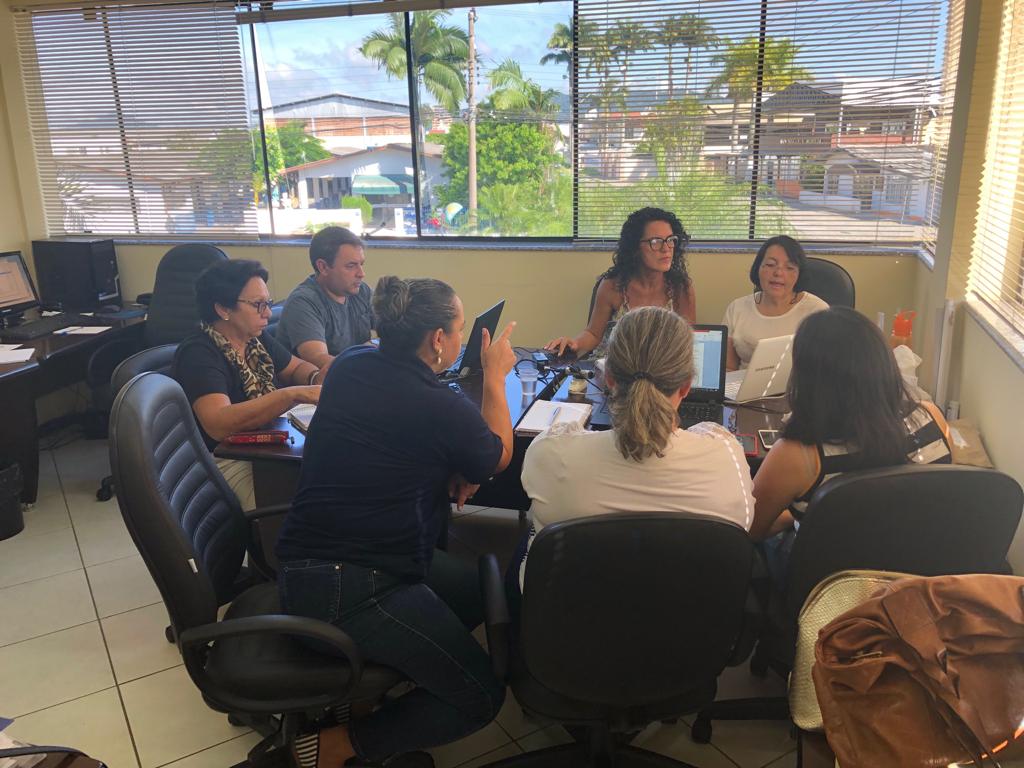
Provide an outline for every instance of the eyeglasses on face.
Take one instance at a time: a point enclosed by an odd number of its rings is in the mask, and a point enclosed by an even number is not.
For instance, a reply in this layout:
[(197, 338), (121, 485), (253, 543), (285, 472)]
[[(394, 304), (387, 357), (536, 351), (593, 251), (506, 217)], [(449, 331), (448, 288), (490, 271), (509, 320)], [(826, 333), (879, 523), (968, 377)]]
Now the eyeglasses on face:
[(246, 304), (254, 308), (258, 314), (262, 315), (265, 311), (270, 310), (274, 307), (275, 303), (273, 300), (262, 300), (256, 301), (239, 298), (238, 302)]
[(666, 243), (670, 248), (674, 250), (681, 240), (679, 236), (673, 235), (666, 238), (654, 237), (638, 241), (642, 244), (646, 244), (653, 250), (661, 250)]

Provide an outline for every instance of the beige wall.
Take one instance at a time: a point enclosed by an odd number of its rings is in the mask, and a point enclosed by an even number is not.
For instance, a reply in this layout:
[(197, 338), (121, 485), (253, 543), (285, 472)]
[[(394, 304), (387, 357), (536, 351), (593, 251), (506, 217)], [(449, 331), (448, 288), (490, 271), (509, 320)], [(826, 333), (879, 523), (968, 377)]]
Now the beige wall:
[[(372, 286), (382, 274), (437, 277), (451, 283), (460, 294), (471, 317), (504, 297), (507, 301), (503, 319), (518, 321), (514, 342), (521, 345), (539, 345), (556, 335), (577, 333), (584, 327), (594, 278), (611, 264), (609, 252), (534, 250), (463, 250), (386, 248), (371, 246), (367, 258), (368, 280)], [(898, 309), (912, 307), (917, 283), (927, 271), (916, 258), (854, 255), (833, 258), (850, 272), (857, 286), (858, 308), (872, 318), (881, 310), (889, 317)], [(694, 253), (688, 257), (697, 295), (698, 321), (708, 323), (720, 323), (728, 302), (751, 289), (747, 275), (754, 251), (747, 253)], [(271, 295), (280, 300), (310, 272), (307, 249), (299, 246), (225, 246), (230, 257), (260, 259), (271, 273)], [(157, 263), (169, 246), (120, 245), (117, 250), (123, 289), (128, 298), (151, 289)]]
[[(962, 344), (959, 377), (961, 415), (971, 419), (980, 427), (988, 453), (996, 467), (1014, 477), (1024, 486), (1024, 412), (1021, 408), (1021, 399), (1024, 392), (1024, 373), (995, 342), (973, 316), (965, 313), (962, 319)], [(1024, 526), (1019, 530), (1011, 552), (1010, 561), (1016, 573), (1024, 573)]]

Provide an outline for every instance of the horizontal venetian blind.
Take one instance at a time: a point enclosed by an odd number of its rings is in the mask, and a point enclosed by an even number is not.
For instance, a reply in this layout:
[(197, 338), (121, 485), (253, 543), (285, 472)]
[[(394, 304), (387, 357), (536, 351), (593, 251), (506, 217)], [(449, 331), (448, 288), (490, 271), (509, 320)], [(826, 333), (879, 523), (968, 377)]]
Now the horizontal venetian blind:
[(644, 204), (675, 210), (693, 238), (749, 241), (784, 232), (808, 241), (915, 244), (929, 239), (938, 213), (946, 131), (941, 130), (945, 1), (933, 0), (579, 0), (577, 26), (579, 69), (578, 231), (581, 238), (614, 238), (626, 213)]
[(256, 236), (256, 216), (253, 195), (253, 147), (247, 121), (241, 45), (233, 5), (197, 4), (146, 8), (98, 6), (71, 10), (20, 12), (16, 17), (18, 44), (30, 122), (41, 183), (48, 234)]
[(1024, 198), (1024, 148), (1021, 143), (1024, 132), (1024, 0), (1014, 0), (1003, 5), (1003, 21), (999, 45), (999, 60), (987, 141), (981, 197), (973, 246), (968, 287), (971, 292), (985, 300), (1016, 329), (1024, 334)]

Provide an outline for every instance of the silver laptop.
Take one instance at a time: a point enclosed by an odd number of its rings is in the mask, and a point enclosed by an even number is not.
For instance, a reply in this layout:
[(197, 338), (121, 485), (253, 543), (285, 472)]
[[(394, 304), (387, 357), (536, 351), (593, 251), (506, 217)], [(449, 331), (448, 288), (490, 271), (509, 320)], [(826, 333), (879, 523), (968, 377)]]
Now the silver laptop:
[(788, 335), (760, 340), (746, 369), (726, 373), (725, 399), (732, 402), (741, 403), (784, 394), (787, 386), (792, 364), (791, 352), (794, 335)]

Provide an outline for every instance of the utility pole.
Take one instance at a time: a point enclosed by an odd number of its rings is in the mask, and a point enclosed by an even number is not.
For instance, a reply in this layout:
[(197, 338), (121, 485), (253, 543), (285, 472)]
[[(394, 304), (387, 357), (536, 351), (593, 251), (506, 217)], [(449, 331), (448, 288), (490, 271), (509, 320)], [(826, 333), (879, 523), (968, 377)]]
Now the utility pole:
[(477, 167), (476, 144), (476, 114), (475, 91), (476, 67), (475, 44), (475, 23), (477, 16), (475, 8), (470, 8), (468, 15), (468, 44), (469, 48), (468, 65), (467, 99), (468, 103), (467, 128), (468, 132), (468, 198), (469, 208), (468, 217), (471, 229), (475, 232), (477, 219)]

